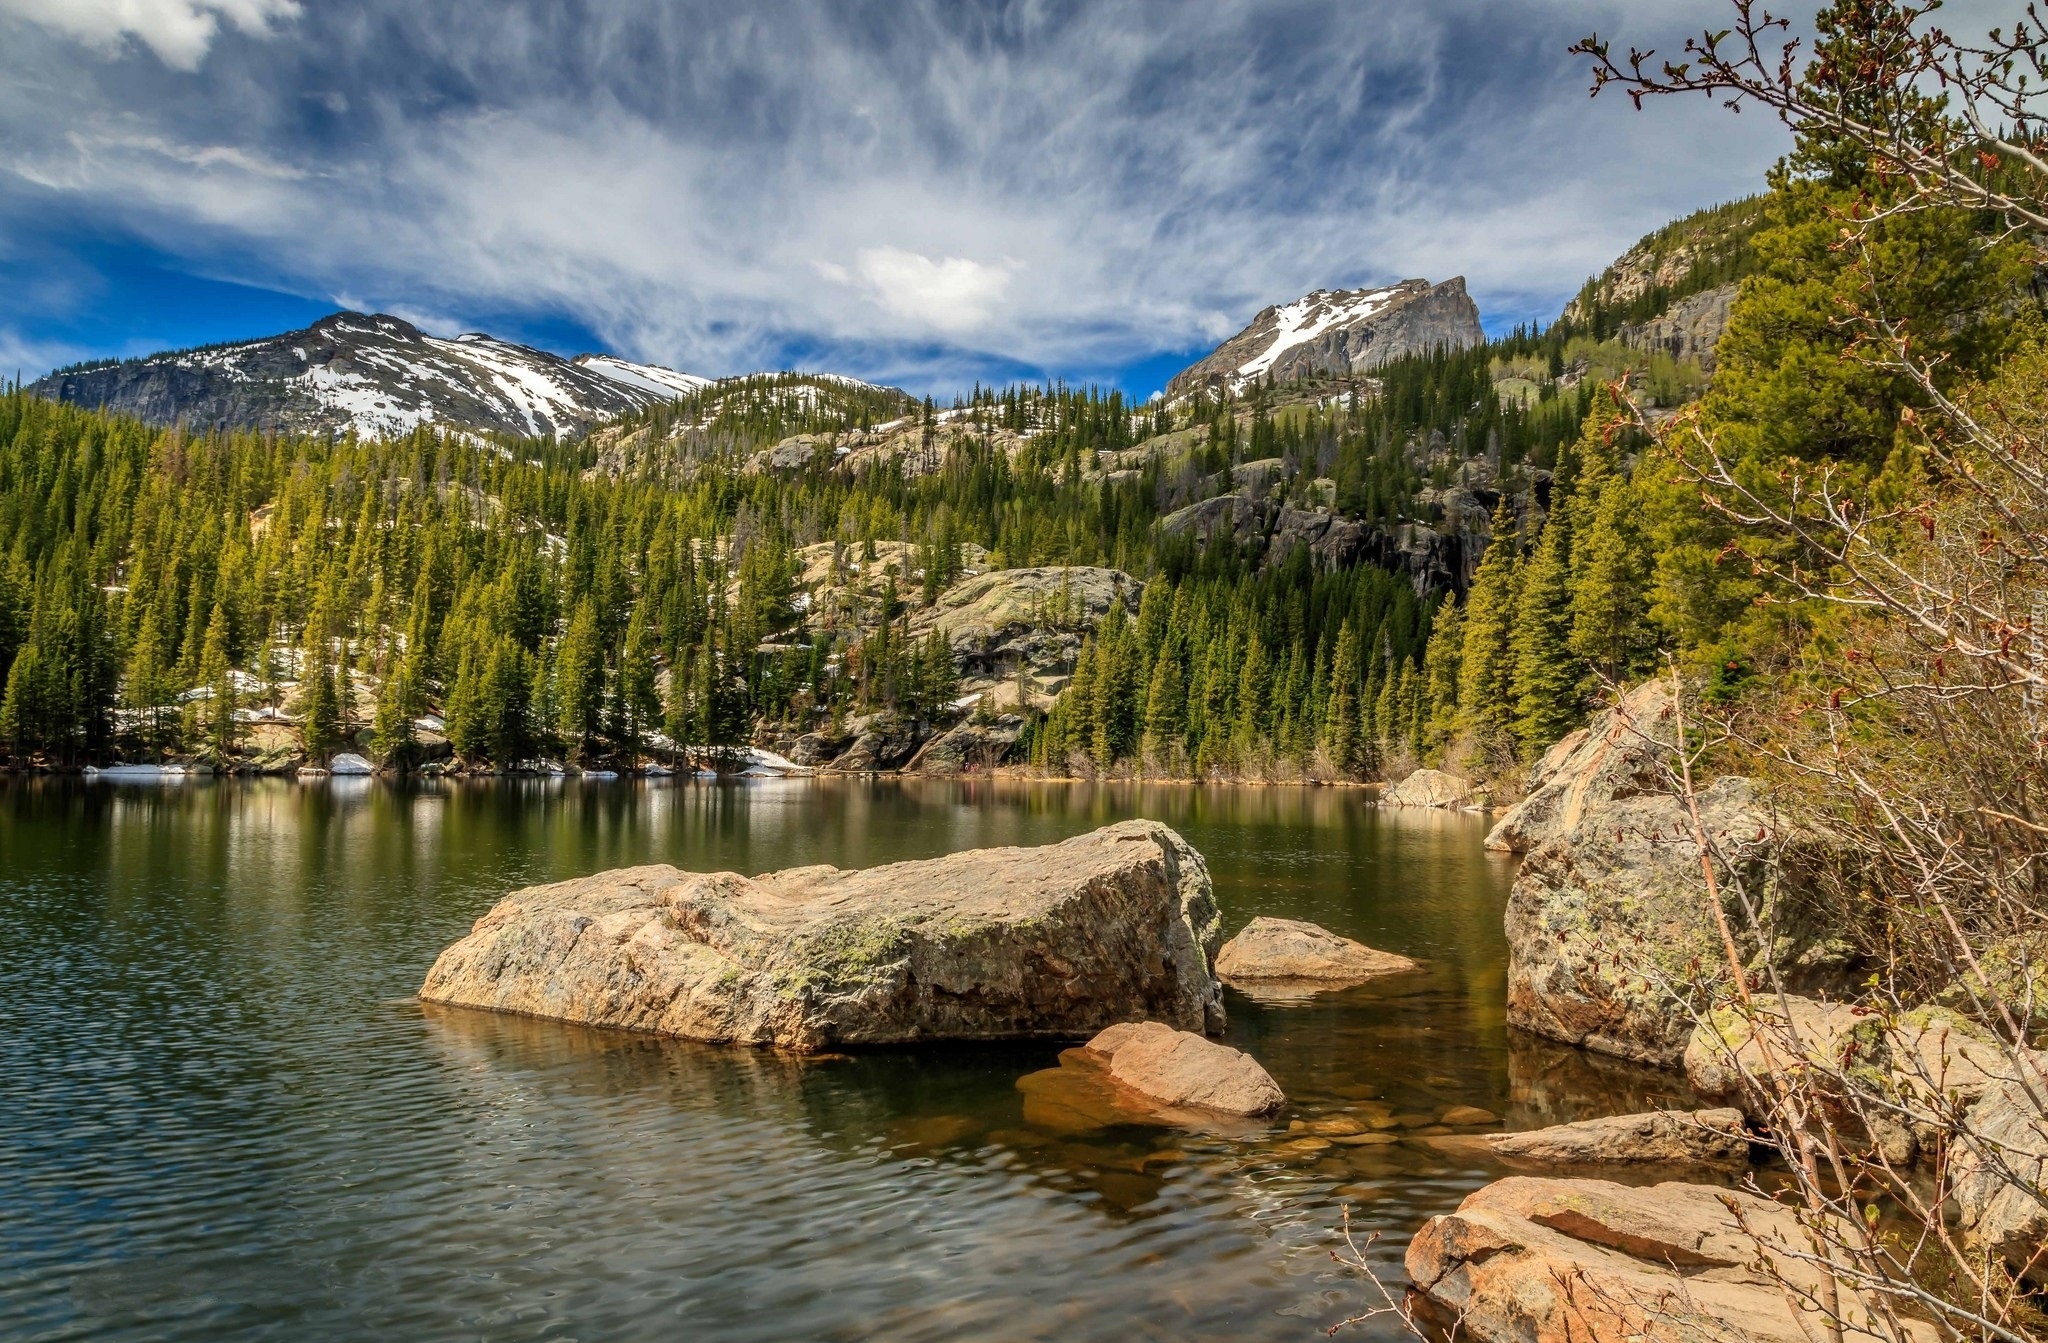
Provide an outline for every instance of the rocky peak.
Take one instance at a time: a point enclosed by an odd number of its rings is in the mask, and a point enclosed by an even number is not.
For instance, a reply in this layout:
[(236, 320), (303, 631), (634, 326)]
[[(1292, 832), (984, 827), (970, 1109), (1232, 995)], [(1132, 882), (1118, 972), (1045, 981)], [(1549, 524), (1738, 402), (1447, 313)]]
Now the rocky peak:
[(1238, 390), (1268, 376), (1280, 383), (1315, 375), (1347, 376), (1374, 368), (1396, 358), (1438, 347), (1465, 348), (1484, 340), (1476, 307), (1466, 291), (1462, 276), (1436, 284), (1413, 278), (1387, 287), (1349, 290), (1316, 290), (1289, 304), (1268, 306), (1243, 330), (1168, 383), (1167, 394), (1177, 396), (1210, 387)]

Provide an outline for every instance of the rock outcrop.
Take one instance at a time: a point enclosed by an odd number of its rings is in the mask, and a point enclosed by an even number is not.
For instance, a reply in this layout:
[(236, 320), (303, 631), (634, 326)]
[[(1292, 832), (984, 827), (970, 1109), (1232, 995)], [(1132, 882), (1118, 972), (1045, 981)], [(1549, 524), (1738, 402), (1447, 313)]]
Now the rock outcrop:
[(1221, 989), (1210, 969), (1221, 926), (1202, 857), (1168, 827), (1130, 820), (1046, 847), (979, 850), (859, 871), (810, 866), (752, 878), (650, 865), (522, 890), (504, 899), (436, 960), (419, 994), (425, 1000), (696, 1039), (814, 1051), (830, 1047), (950, 1039), (1050, 1038), (1085, 1035), (1121, 1021), (1150, 1020), (1193, 1031), (1221, 1031)]
[(1696, 360), (1703, 372), (1711, 373), (1715, 366), (1715, 348), (1727, 325), (1740, 285), (1731, 283), (1696, 293), (1674, 304), (1668, 310), (1638, 325), (1624, 326), (1619, 333), (1622, 340), (1633, 348), (1660, 351), (1678, 360)]
[(1272, 1114), (1286, 1103), (1284, 1094), (1264, 1068), (1243, 1052), (1155, 1021), (1110, 1026), (1088, 1041), (1083, 1051), (1103, 1058), (1111, 1080), (1169, 1109), (1192, 1109), (1241, 1116)]
[(1465, 806), (1473, 800), (1474, 790), (1470, 780), (1430, 767), (1416, 770), (1381, 794), (1381, 801), (1392, 806), (1431, 808), (1457, 808)]
[(1337, 988), (1416, 970), (1419, 964), (1406, 956), (1380, 951), (1307, 922), (1259, 916), (1225, 944), (1215, 960), (1218, 976), (1234, 986), (1254, 985), (1268, 981), (1324, 988)]
[[(1699, 1343), (1811, 1343), (1777, 1276), (1809, 1291), (1818, 1285), (1812, 1270), (1792, 1253), (1810, 1244), (1790, 1210), (1757, 1195), (1718, 1186), (1668, 1183), (1636, 1189), (1607, 1181), (1512, 1177), (1475, 1191), (1452, 1213), (1430, 1219), (1407, 1248), (1406, 1267), (1430, 1315), (1457, 1322), (1457, 1337), (1484, 1343), (1605, 1343), (1645, 1337), (1685, 1339)], [(1855, 1300), (1842, 1305), (1851, 1325), (1870, 1322)], [(1935, 1339), (1932, 1327), (1914, 1328), (1913, 1338)]]
[(2039, 1285), (2048, 1281), (2048, 1264), (2042, 1263), (2042, 1249), (2048, 1242), (2048, 1119), (2038, 1098), (2048, 1095), (2048, 1056), (2034, 1055), (2027, 1060), (2027, 1076), (2008, 1076), (1988, 1088), (1967, 1115), (1971, 1138), (1959, 1144), (1954, 1157), (1955, 1201), (1965, 1243), (1978, 1251), (2002, 1259), (2011, 1271)]
[[(1691, 1019), (1670, 1000), (1670, 986), (1687, 984), (1702, 971), (1711, 976), (1724, 957), (1717, 929), (1708, 911), (1699, 854), (1681, 804), (1669, 796), (1647, 795), (1616, 800), (1590, 811), (1571, 832), (1547, 841), (1526, 856), (1510, 891), (1505, 920), (1509, 949), (1508, 1016), (1511, 1024), (1568, 1043), (1668, 1068), (1679, 1066), (1690, 1035)], [(1698, 798), (1704, 826), (1736, 859), (1740, 872), (1722, 872), (1721, 890), (1732, 925), (1742, 927), (1732, 894), (1738, 878), (1768, 911), (1774, 895), (1762, 857), (1775, 836), (1746, 779), (1724, 777)], [(1752, 955), (1746, 936), (1738, 949)]]
[(1317, 290), (1290, 304), (1270, 306), (1260, 311), (1246, 328), (1169, 381), (1166, 394), (1175, 398), (1208, 387), (1239, 389), (1267, 376), (1280, 384), (1315, 375), (1347, 376), (1368, 371), (1396, 358), (1440, 348), (1464, 349), (1484, 341), (1478, 313), (1461, 276), (1436, 284), (1413, 278), (1385, 288), (1341, 291)]
[(1487, 848), (1524, 854), (1546, 841), (1571, 833), (1592, 810), (1617, 800), (1661, 789), (1658, 742), (1671, 740), (1672, 702), (1668, 683), (1654, 679), (1632, 689), (1590, 725), (1566, 735), (1546, 752), (1530, 775), (1527, 797), (1503, 815), (1486, 837)]
[(1025, 726), (1024, 719), (1017, 714), (1001, 714), (986, 722), (969, 719), (927, 742), (905, 768), (909, 772), (937, 775), (956, 775), (979, 769), (986, 769), (1002, 763), (1020, 740)]
[(854, 721), (848, 725), (855, 735), (847, 747), (831, 759), (827, 768), (847, 773), (867, 773), (895, 769), (911, 759), (925, 739), (925, 725), (909, 718), (892, 714), (878, 714)]
[(1749, 1161), (1750, 1144), (1741, 1112), (1733, 1107), (1692, 1112), (1664, 1110), (1597, 1118), (1523, 1132), (1489, 1135), (1479, 1140), (1495, 1156), (1517, 1165), (1565, 1166), (1628, 1165), (1741, 1167)]

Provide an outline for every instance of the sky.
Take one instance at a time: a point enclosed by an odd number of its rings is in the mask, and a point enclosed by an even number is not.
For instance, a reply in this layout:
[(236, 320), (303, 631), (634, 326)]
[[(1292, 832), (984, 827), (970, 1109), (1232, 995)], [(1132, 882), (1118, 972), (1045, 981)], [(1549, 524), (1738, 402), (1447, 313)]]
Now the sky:
[(1061, 377), (1147, 395), (1257, 313), (1311, 290), (1464, 275), (1490, 331), (1551, 319), (1579, 285), (1647, 231), (1691, 210), (1754, 192), (1786, 141), (1776, 122), (1689, 100), (1635, 110), (1619, 95), (1589, 99), (1586, 66), (1566, 49), (1588, 33), (1662, 50), (1726, 15), (1729, 0), (790, 0), (436, 0), (0, 0), (0, 372), (35, 376), (59, 364), (292, 330), (341, 307), (398, 314), (439, 335), (478, 330), (569, 354), (595, 349), (713, 376), (781, 366), (842, 372), (944, 396), (980, 383)]

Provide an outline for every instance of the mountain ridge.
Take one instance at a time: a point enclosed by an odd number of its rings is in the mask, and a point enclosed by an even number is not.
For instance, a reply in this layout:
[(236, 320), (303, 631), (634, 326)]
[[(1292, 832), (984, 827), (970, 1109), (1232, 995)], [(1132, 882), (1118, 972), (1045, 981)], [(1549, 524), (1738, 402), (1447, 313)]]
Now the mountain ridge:
[(713, 384), (713, 379), (603, 354), (583, 354), (571, 359), (474, 331), (452, 338), (432, 337), (401, 317), (341, 310), (297, 331), (55, 371), (29, 385), (28, 391), (58, 401), (126, 413), (149, 423), (276, 431), (356, 433), (361, 436), (394, 437), (426, 423), (467, 430), (543, 437), (579, 434), (634, 410), (673, 400)]

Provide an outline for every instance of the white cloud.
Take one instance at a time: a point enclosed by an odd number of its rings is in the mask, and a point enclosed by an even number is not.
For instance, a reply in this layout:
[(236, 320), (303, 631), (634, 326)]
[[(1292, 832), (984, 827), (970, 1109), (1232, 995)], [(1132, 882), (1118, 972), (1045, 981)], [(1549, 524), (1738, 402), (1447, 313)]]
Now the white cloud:
[(1017, 266), (1013, 261), (991, 266), (965, 258), (949, 257), (939, 260), (895, 247), (864, 248), (855, 256), (859, 276), (882, 308), (939, 332), (965, 332), (989, 321)]
[[(711, 374), (777, 363), (790, 347), (859, 375), (967, 381), (993, 368), (1088, 372), (1220, 339), (1262, 307), (1317, 287), (1465, 274), (1484, 312), (1544, 317), (1638, 235), (1681, 212), (1756, 188), (1783, 135), (1766, 117), (1731, 118), (1704, 101), (1631, 112), (1623, 99), (1585, 99), (1585, 75), (1563, 48), (1591, 27), (1631, 41), (1645, 22), (1683, 31), (1721, 12), (1726, 0), (1665, 0), (1653, 19), (1631, 0), (1559, 0), (1506, 11), (1487, 0), (1288, 0), (1284, 17), (1251, 0), (1102, 0), (1080, 7), (909, 0), (863, 9), (820, 0), (767, 0), (732, 9), (694, 0), (612, 0), (565, 27), (549, 0), (338, 0), (312, 6), (256, 59), (235, 45), (217, 50), (203, 86), (80, 58), (39, 34), (0, 54), (0, 209), (22, 183), (215, 275), (447, 318), (435, 326), (486, 326), (507, 311), (574, 318), (620, 353)], [(285, 11), (277, 0), (239, 0), (221, 19), (262, 23)], [(58, 0), (0, 0), (0, 10), (50, 9)]]
[(222, 18), (240, 30), (255, 33), (265, 31), (274, 20), (298, 16), (299, 0), (0, 0), (0, 12), (25, 18), (104, 51), (117, 51), (130, 37), (149, 47), (166, 66), (183, 71), (195, 71), (209, 50)]

